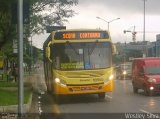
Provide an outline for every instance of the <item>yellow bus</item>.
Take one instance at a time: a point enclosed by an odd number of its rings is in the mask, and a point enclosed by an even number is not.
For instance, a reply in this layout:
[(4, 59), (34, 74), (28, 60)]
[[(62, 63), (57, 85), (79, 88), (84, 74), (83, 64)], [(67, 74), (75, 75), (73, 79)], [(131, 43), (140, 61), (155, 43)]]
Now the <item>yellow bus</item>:
[(65, 30), (53, 31), (44, 43), (43, 45), (44, 55), (44, 67), (45, 79), (47, 87), (47, 91), (51, 92), (57, 96), (63, 95), (84, 94), (98, 94), (99, 99), (105, 99), (105, 92), (112, 92), (114, 89), (114, 69), (112, 63), (112, 56), (114, 49), (109, 33), (107, 31), (94, 29), (91, 30), (87, 29), (81, 30)]

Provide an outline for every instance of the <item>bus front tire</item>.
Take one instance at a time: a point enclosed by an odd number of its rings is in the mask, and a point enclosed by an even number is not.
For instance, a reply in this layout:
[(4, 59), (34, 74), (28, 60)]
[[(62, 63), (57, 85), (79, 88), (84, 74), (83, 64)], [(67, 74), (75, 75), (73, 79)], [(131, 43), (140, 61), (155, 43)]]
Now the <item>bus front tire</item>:
[(105, 93), (99, 93), (98, 95), (99, 99), (105, 99)]
[(60, 101), (60, 95), (56, 94), (54, 94), (54, 100), (56, 104), (57, 102), (57, 105)]

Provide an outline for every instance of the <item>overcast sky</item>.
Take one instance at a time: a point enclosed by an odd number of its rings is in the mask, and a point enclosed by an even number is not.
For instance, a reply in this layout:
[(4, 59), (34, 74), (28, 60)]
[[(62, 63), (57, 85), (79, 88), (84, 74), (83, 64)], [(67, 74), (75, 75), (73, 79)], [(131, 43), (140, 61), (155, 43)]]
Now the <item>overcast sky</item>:
[[(135, 26), (135, 31), (137, 31), (136, 40), (138, 41), (142, 41), (143, 39), (143, 28), (144, 8), (144, 0), (79, 0), (79, 1), (78, 5), (73, 7), (73, 8), (77, 13), (74, 17), (67, 19), (70, 21), (64, 24), (68, 28), (66, 29), (87, 28), (95, 28), (93, 29), (99, 28), (108, 30), (107, 29), (108, 27), (107, 22), (104, 21), (96, 18), (97, 16), (108, 21), (110, 21), (117, 18), (121, 18), (118, 20), (114, 21), (109, 24), (110, 28), (110, 31), (113, 42), (122, 42), (122, 43), (126, 42), (130, 42), (132, 41), (132, 37), (131, 33), (128, 33), (124, 34), (123, 31), (125, 30), (129, 30), (133, 31), (133, 26)], [(155, 41), (156, 39), (156, 34), (160, 34), (160, 0), (146, 0), (146, 5), (145, 3), (146, 11), (146, 26), (145, 24), (146, 32), (146, 41)], [(49, 34), (43, 34), (39, 37), (40, 36), (35, 36), (33, 39), (33, 44), (40, 48), (42, 47), (44, 41), (45, 41)]]

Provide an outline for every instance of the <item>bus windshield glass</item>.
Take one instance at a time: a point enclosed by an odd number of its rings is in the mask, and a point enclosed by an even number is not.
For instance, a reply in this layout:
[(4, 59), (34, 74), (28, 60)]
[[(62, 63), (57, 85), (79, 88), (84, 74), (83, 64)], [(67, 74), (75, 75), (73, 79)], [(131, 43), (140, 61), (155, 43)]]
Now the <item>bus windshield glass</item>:
[(52, 48), (52, 49), (54, 52), (53, 56), (53, 60), (55, 65), (54, 67), (57, 69), (64, 70), (88, 70), (101, 69), (111, 67), (112, 56), (112, 52), (111, 43), (107, 42), (101, 42), (79, 43), (75, 43), (67, 42), (65, 45), (64, 43), (58, 44), (54, 44)]

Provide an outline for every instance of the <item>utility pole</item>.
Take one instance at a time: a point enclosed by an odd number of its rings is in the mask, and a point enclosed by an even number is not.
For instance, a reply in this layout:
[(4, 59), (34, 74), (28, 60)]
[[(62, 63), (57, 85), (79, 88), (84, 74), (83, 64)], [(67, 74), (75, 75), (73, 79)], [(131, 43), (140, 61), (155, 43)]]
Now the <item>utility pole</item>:
[(18, 45), (18, 73), (19, 71), (18, 76), (18, 83), (19, 81), (18, 85), (19, 83), (18, 88), (19, 86), (18, 91), (19, 99), (18, 103), (19, 101), (18, 108), (18, 116), (21, 117), (24, 115), (24, 93), (23, 74), (24, 73), (23, 70), (23, 0), (18, 0), (18, 36), (19, 40)]
[(148, 44), (145, 44), (145, 13), (146, 15), (145, 10), (145, 6), (146, 0), (142, 0), (144, 1), (144, 19), (143, 32), (143, 36), (144, 48), (142, 49), (144, 49), (143, 53), (143, 57), (146, 57), (147, 53), (147, 46), (146, 45)]
[(145, 4), (146, 0), (142, 0), (144, 1), (144, 19), (143, 32), (143, 41), (145, 41)]
[(124, 34), (128, 32), (131, 32), (132, 34), (132, 38), (133, 42), (136, 42), (136, 36), (137, 32), (135, 30), (135, 26), (132, 26), (131, 29), (133, 27), (133, 31), (132, 31), (128, 29), (129, 30), (124, 30)]

